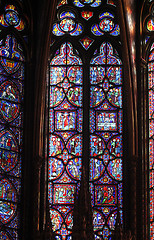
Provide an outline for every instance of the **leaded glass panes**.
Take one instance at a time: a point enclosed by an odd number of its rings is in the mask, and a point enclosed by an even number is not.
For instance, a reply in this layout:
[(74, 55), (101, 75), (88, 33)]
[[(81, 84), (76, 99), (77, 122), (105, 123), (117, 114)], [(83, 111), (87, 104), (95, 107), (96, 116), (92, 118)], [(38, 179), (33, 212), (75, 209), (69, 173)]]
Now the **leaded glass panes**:
[(101, 0), (73, 0), (74, 5), (81, 8), (87, 5), (91, 6), (92, 7), (97, 7), (101, 4)]
[(8, 35), (4, 41), (1, 41), (0, 48), (0, 129), (0, 153), (1, 157), (0, 172), (0, 201), (1, 205), (0, 212), (0, 216), (1, 226), (3, 230), (0, 234), (1, 237), (7, 236), (9, 240), (10, 239), (19, 239), (18, 232), (20, 225), (20, 220), (19, 216), (20, 206), (21, 178), (21, 162), (23, 139), (22, 141), (23, 127), (23, 104), (24, 72), (24, 61), (25, 59), (22, 48), (19, 43), (17, 39), (12, 35)]
[(74, 13), (70, 11), (66, 11), (62, 12), (59, 16), (59, 22), (55, 23), (53, 26), (53, 31), (52, 29), (53, 34), (57, 36), (61, 36), (65, 34), (66, 33), (71, 35), (72, 36), (77, 36), (81, 34), (83, 30), (83, 28), (81, 24), (76, 23), (75, 19), (76, 17)]
[[(25, 34), (26, 22), (24, 17), (21, 13), (19, 8), (8, 1), (8, 2), (4, 7), (4, 13), (0, 17), (0, 29), (1, 33), (0, 46), (0, 157), (0, 228), (0, 239), (15, 240), (20, 239), (21, 219), (21, 187), (23, 151), (23, 125), (24, 87), (25, 55), (20, 41), (23, 38), (17, 39), (17, 32), (21, 35)], [(7, 32), (6, 36), (5, 30)]]
[[(123, 221), (123, 215), (122, 211), (123, 205), (122, 186), (123, 174), (123, 118), (122, 61), (119, 56), (120, 43), (120, 28), (117, 19), (115, 1), (99, 0), (85, 1), (77, 0), (67, 1), (66, 8), (58, 5), (57, 16), (54, 22), (52, 30), (52, 40), (50, 64), (49, 110), (49, 130), (48, 153), (48, 196), (50, 208), (50, 215), (54, 231), (58, 239), (71, 239), (71, 234), (73, 222), (73, 214), (74, 196), (78, 195), (80, 184), (82, 169), (82, 165), (87, 169), (89, 181), (89, 187), (92, 197), (91, 201), (93, 209), (93, 223), (95, 234), (95, 239), (108, 239), (114, 230), (117, 214), (117, 209), (120, 209), (121, 221)], [(117, 49), (113, 46), (112, 37), (117, 44)], [(80, 33), (76, 30), (78, 26), (82, 27)], [(85, 121), (87, 125), (83, 125)]]
[[(48, 186), (49, 191), (50, 215), (53, 226), (53, 230), (58, 234), (63, 235), (62, 231), (67, 233), (65, 234), (70, 236), (72, 227), (72, 213), (74, 201), (74, 195), (78, 190), (81, 176), (82, 158), (82, 123), (83, 113), (82, 109), (83, 95), (82, 89), (83, 79), (83, 73), (82, 60), (78, 55), (74, 54), (74, 50), (72, 44), (67, 41), (60, 46), (60, 52), (52, 58), (50, 62), (50, 113), (49, 119), (50, 123), (49, 132), (49, 149), (48, 172), (48, 177), (49, 181)], [(67, 226), (67, 230), (63, 231)]]
[(149, 205), (150, 211), (150, 239), (152, 240), (154, 235), (154, 51), (153, 49), (150, 53), (149, 57), (148, 70), (148, 83), (149, 101), (149, 195), (150, 201)]
[[(98, 212), (94, 216), (96, 234), (99, 235), (101, 230), (105, 240), (106, 233), (111, 234), (111, 230), (114, 229), (117, 213), (117, 207), (122, 208), (122, 158), (123, 154), (122, 139), (122, 125), (123, 121), (122, 104), (122, 63), (118, 56), (113, 53), (114, 50), (112, 46), (109, 42), (104, 42), (100, 48), (100, 53), (93, 57), (90, 63), (90, 124), (90, 188), (92, 196), (92, 202), (93, 208)], [(103, 224), (99, 225), (100, 217), (101, 216)]]
[(0, 25), (4, 26), (5, 27), (11, 26), (15, 27), (18, 31), (20, 31), (24, 30), (26, 24), (24, 19), (20, 17), (19, 12), (15, 6), (13, 5), (6, 5), (5, 8), (5, 12), (4, 14), (0, 16)]
[(100, 18), (99, 25), (98, 23), (93, 25), (92, 26), (91, 30), (93, 34), (97, 36), (101, 36), (105, 34), (106, 33), (108, 33), (113, 36), (118, 36), (120, 33), (120, 28), (118, 24), (114, 23), (115, 19), (114, 21), (114, 15), (109, 12), (103, 12), (103, 13), (99, 15), (99, 20)]

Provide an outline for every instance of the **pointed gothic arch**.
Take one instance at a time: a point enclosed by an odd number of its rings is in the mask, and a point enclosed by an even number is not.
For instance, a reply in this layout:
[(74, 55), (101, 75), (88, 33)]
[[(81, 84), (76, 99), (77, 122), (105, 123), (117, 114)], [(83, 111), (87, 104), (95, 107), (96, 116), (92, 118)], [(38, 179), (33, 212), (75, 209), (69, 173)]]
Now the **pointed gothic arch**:
[[(121, 14), (120, 20), (120, 24), (122, 28), (122, 35), (126, 41), (123, 41), (124, 48), (123, 55), (126, 54), (129, 58), (124, 58), (124, 74), (127, 78), (128, 79), (125, 83), (125, 89), (127, 89), (126, 93), (128, 93), (125, 98), (125, 107), (127, 110), (127, 104), (130, 106), (131, 103), (131, 108), (129, 107), (126, 115), (127, 115), (130, 122), (125, 125), (127, 129), (124, 130), (125, 134), (129, 132), (128, 136), (129, 136), (128, 144), (124, 145), (127, 146), (124, 151), (125, 152), (126, 160), (127, 158), (126, 164), (126, 165), (130, 167), (124, 167), (125, 170), (131, 167), (133, 170), (130, 175), (126, 177), (125, 182), (128, 187), (128, 182), (133, 182), (135, 178), (136, 180), (135, 166), (133, 166), (135, 163), (137, 158), (136, 151), (136, 143), (137, 145), (136, 138), (136, 134), (133, 133), (137, 131), (136, 126), (136, 122), (134, 126), (134, 122), (135, 122), (134, 118), (136, 111), (134, 107), (134, 102), (135, 100), (132, 89), (132, 78), (130, 64), (131, 66), (129, 55), (128, 40), (126, 36), (126, 30), (124, 30), (124, 26), (126, 25), (125, 18), (123, 18), (123, 14)], [(136, 217), (135, 212), (133, 208), (135, 209), (136, 203), (135, 193), (136, 189), (136, 185), (134, 183), (134, 188), (130, 190), (130, 192), (124, 190), (124, 199), (125, 199), (127, 203), (127, 210), (130, 214), (130, 216), (127, 215), (125, 219), (125, 225), (127, 225), (127, 227), (132, 229), (135, 234), (136, 224)], [(121, 10), (121, 13), (123, 13), (123, 5), (119, 0), (118, 4), (118, 8), (119, 6)], [(129, 193), (131, 193), (132, 199), (128, 200), (126, 200), (127, 198), (127, 193), (129, 196)], [(133, 223), (127, 219), (131, 218), (130, 217), (134, 219)], [(133, 139), (133, 143), (131, 140), (129, 139)], [(128, 211), (129, 206), (131, 206), (129, 210)], [(134, 85), (133, 83), (133, 87), (134, 89)], [(74, 45), (74, 40), (73, 43)]]
[(0, 64), (1, 99), (0, 103), (1, 107), (0, 117), (1, 127), (0, 125), (1, 139), (1, 147), (0, 182), (1, 190), (0, 235), (1, 239), (20, 239), (22, 235), (22, 230), (23, 222), (21, 216), (24, 212), (22, 203), (24, 194), (24, 190), (23, 186), (24, 178), (23, 166), (25, 166), (24, 150), (25, 146), (24, 132), (25, 120), (24, 121), (25, 113), (25, 92), (27, 84), (25, 75), (26, 69), (26, 64), (29, 57), (29, 45), (27, 45), (29, 28), (29, 14), (27, 11), (27, 6), (18, 1), (1, 1), (0, 22)]
[(152, 239), (154, 234), (153, 223), (153, 210), (154, 212), (153, 203), (153, 184), (154, 186), (153, 179), (153, 155), (154, 155), (152, 147), (153, 141), (153, 128), (152, 124), (153, 118), (152, 112), (153, 113), (153, 84), (152, 85), (153, 77), (153, 65), (152, 67), (153, 58), (152, 56), (154, 39), (153, 16), (154, 15), (153, 10), (154, 6), (152, 1), (144, 1), (142, 8), (141, 15), (141, 39), (142, 43), (141, 48), (141, 56), (142, 60), (141, 73), (141, 90), (143, 94), (141, 98), (142, 106), (141, 110), (142, 124), (141, 122), (142, 130), (142, 145), (143, 153), (142, 151), (143, 166), (142, 164), (143, 169), (142, 173), (144, 174), (143, 182), (143, 186), (144, 186), (142, 190), (143, 194), (143, 199), (144, 203), (143, 208), (143, 217), (146, 228), (143, 228), (145, 238)]

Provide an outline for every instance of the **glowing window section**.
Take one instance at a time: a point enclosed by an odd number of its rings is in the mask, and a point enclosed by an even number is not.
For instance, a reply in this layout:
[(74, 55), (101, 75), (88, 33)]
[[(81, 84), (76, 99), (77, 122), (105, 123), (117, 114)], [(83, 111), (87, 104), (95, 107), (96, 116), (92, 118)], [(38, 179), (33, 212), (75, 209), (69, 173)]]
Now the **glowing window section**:
[(154, 31), (154, 20), (152, 19), (150, 19), (147, 23), (147, 29), (150, 31)]
[(57, 36), (61, 36), (67, 33), (68, 34), (70, 34), (72, 36), (76, 36), (80, 35), (83, 31), (83, 28), (81, 24), (80, 23), (78, 24), (76, 23), (75, 18), (76, 17), (74, 13), (70, 12), (63, 12), (59, 17), (60, 21), (59, 21), (53, 25), (53, 31), (52, 29), (53, 34)]
[(5, 12), (4, 14), (0, 16), (0, 25), (4, 26), (5, 27), (11, 26), (15, 27), (18, 31), (20, 31), (24, 30), (25, 26), (25, 21), (21, 18), (20, 17), (18, 12), (15, 6), (13, 5), (7, 5), (5, 8)]
[(107, 0), (107, 3), (112, 5), (115, 6), (116, 6), (115, 1), (111, 0)]
[[(123, 165), (123, 130), (122, 71), (122, 62), (116, 49), (108, 42), (104, 39), (109, 39), (114, 41), (118, 49), (120, 49), (120, 29), (115, 5), (116, 1), (86, 0), (73, 0), (68, 2), (67, 6), (59, 7), (58, 8), (52, 30), (52, 40), (50, 66), (49, 123), (49, 142), (48, 146), (49, 150), (48, 165), (48, 196), (50, 208), (50, 215), (54, 231), (58, 240), (62, 239), (71, 240), (71, 234), (73, 222), (72, 217), (73, 216), (74, 194), (78, 193), (82, 169), (83, 164), (86, 168), (87, 180), (89, 176), (89, 185), (92, 196), (93, 220), (95, 239), (109, 239), (115, 227), (118, 206), (121, 214), (121, 221), (123, 221), (123, 216), (122, 212), (123, 206), (122, 192), (123, 188), (123, 178), (122, 173)], [(84, 126), (85, 132), (82, 132), (83, 119), (87, 118), (88, 126)], [(82, 150), (82, 144), (86, 142), (85, 146)], [(93, 50), (93, 46), (97, 46), (97, 49)], [(80, 31), (77, 26), (81, 26)]]
[(64, 5), (68, 4), (67, 0), (60, 0), (57, 6), (57, 8), (58, 8)]
[(92, 7), (97, 7), (101, 4), (101, 0), (73, 0), (74, 5), (78, 7), (83, 7), (87, 5), (90, 5)]
[(103, 239), (107, 239), (114, 229), (117, 213), (117, 207), (120, 206), (121, 218), (122, 220), (122, 208), (123, 204), (122, 195), (122, 166), (123, 148), (122, 127), (123, 121), (122, 98), (122, 63), (119, 57), (115, 55), (115, 51), (110, 43), (104, 42), (100, 48), (100, 53), (93, 57), (90, 64), (90, 104), (90, 189), (92, 196), (92, 205), (94, 209), (93, 215), (95, 238), (99, 240), (99, 235), (103, 236)]
[(81, 174), (82, 160), (82, 120), (83, 116), (82, 109), (82, 103), (83, 99), (82, 94), (82, 84), (83, 80), (82, 77), (83, 73), (82, 62), (79, 56), (74, 54), (73, 46), (68, 42), (62, 44), (50, 62), (50, 99), (49, 122), (49, 147), (48, 170), (48, 197), (50, 205), (50, 215), (54, 231), (56, 235), (63, 235), (65, 231), (65, 235), (69, 240), (73, 223), (72, 214), (74, 199), (74, 195), (78, 192)]
[(82, 13), (81, 11), (81, 15), (84, 19), (88, 20), (93, 16), (93, 12), (87, 11), (83, 11)]
[(4, 231), (0, 230), (0, 239), (11, 239), (15, 240), (19, 238), (18, 232), (20, 227), (20, 216), (19, 218), (20, 207), (21, 176), (22, 147), (23, 141), (23, 98), (24, 76), (24, 56), (22, 48), (14, 37), (10, 35), (8, 35), (5, 40), (0, 42), (0, 115), (1, 113), (0, 122), (0, 153), (1, 157), (0, 172), (0, 217), (1, 225), (3, 230)]
[(150, 203), (149, 208), (150, 206), (150, 239), (152, 240), (154, 235), (154, 51), (153, 49), (149, 56), (148, 71), (148, 82), (149, 100), (149, 189)]
[(99, 24), (93, 24), (91, 30), (94, 35), (98, 36), (105, 35), (103, 34), (107, 33), (113, 36), (117, 36), (120, 35), (120, 29), (119, 25), (114, 23), (115, 19), (114, 21), (114, 15), (109, 12), (105, 12), (99, 15), (99, 17), (100, 21)]

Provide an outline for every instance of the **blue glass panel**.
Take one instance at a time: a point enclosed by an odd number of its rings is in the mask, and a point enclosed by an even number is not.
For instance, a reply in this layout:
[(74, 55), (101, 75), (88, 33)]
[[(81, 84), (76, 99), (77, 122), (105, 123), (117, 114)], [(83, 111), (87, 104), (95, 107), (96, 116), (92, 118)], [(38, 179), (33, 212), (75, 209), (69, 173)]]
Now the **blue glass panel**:
[[(83, 80), (83, 73), (82, 62), (79, 56), (75, 54), (75, 50), (69, 42), (61, 44), (60, 51), (56, 52), (50, 63), (50, 93), (49, 91), (50, 98), (49, 125), (50, 132), (49, 137), (48, 179), (48, 197), (50, 204), (50, 216), (55, 234), (58, 238), (59, 235), (68, 239), (68, 237), (71, 233), (70, 229), (72, 228), (72, 212), (74, 205), (74, 196), (78, 190), (81, 178), (82, 160), (82, 132), (83, 110), (82, 112), (83, 100), (82, 86)], [(55, 223), (55, 218), (59, 222)]]
[[(95, 239), (100, 239), (99, 236), (103, 237), (103, 239), (109, 239), (109, 236), (115, 228), (117, 213), (117, 208), (122, 209), (123, 203), (122, 190), (123, 168), (123, 150), (122, 127), (123, 118), (122, 103), (122, 70), (121, 66), (122, 63), (119, 57), (113, 53), (113, 46), (108, 42), (104, 42), (100, 48), (100, 53), (95, 56), (91, 59), (90, 74), (90, 152), (90, 191), (92, 195), (92, 204), (94, 208), (94, 217), (93, 221), (95, 233)], [(101, 219), (100, 223), (98, 219)], [(122, 221), (122, 214), (121, 219)]]
[[(0, 153), (1, 157), (0, 162), (0, 206), (1, 204), (0, 212), (0, 216), (1, 226), (4, 230), (0, 232), (0, 238), (12, 240), (19, 239), (18, 233), (18, 229), (20, 229), (20, 209), (19, 205), (21, 196), (21, 168), (22, 160), (23, 128), (23, 116), (24, 86), (24, 56), (22, 47), (13, 35), (7, 35), (0, 43), (0, 113)], [(10, 7), (12, 5), (8, 5), (7, 13), (5, 17), (8, 24), (12, 27), (19, 27), (18, 21), (18, 17), (13, 11), (11, 14)], [(11, 19), (11, 15), (12, 16), (14, 20)]]
[(148, 86), (149, 104), (149, 199), (149, 210), (150, 214), (149, 218), (150, 222), (150, 240), (154, 239), (153, 238), (154, 232), (154, 167), (153, 169), (154, 161), (154, 53), (153, 46), (154, 44), (152, 44), (151, 50), (152, 50), (149, 55), (148, 72)]

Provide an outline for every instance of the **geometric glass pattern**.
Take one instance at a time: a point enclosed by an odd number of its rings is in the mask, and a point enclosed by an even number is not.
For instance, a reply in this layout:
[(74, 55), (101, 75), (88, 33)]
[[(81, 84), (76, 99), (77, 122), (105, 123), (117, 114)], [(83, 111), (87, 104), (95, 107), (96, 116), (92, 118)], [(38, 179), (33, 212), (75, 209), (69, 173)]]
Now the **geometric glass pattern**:
[(82, 13), (81, 11), (81, 15), (84, 19), (88, 20), (93, 16), (93, 12), (87, 11), (83, 11)]
[[(1, 156), (0, 163), (0, 223), (1, 227), (0, 234), (0, 239), (19, 239), (20, 219), (19, 212), (20, 214), (20, 203), (21, 181), (21, 165), (22, 159), (23, 137), (23, 100), (24, 78), (24, 56), (22, 48), (17, 39), (11, 34), (6, 36), (6, 39), (3, 39), (0, 43), (0, 154)], [(9, 7), (9, 11), (5, 17), (8, 17), (8, 14), (12, 15)], [(9, 22), (10, 25), (16, 25), (16, 23)], [(17, 21), (14, 15), (11, 16), (14, 17), (14, 21)]]
[(148, 70), (148, 85), (149, 103), (149, 197), (150, 201), (149, 203), (150, 221), (150, 240), (152, 240), (154, 236), (154, 50), (152, 50), (149, 55)]
[[(96, 55), (91, 59), (90, 66), (90, 122), (89, 120), (90, 128), (90, 189), (92, 196), (92, 205), (96, 212), (94, 220), (95, 222), (95, 232), (98, 239), (101, 231), (106, 235), (110, 235), (112, 230), (114, 230), (117, 213), (117, 207), (119, 207), (121, 213), (122, 205), (122, 159), (123, 155), (122, 138), (122, 125), (123, 121), (122, 100), (122, 63), (119, 57), (114, 54), (114, 50), (112, 46), (109, 42), (103, 42), (100, 48), (100, 53)], [(102, 219), (102, 224), (100, 224), (100, 215)]]
[(88, 5), (92, 7), (97, 7), (101, 4), (101, 0), (73, 0), (74, 5), (77, 7), (83, 7)]
[[(93, 212), (93, 224), (95, 235), (95, 239), (109, 239), (115, 227), (118, 208), (120, 211), (121, 220), (123, 223), (123, 199), (122, 195), (123, 191), (123, 121), (122, 62), (120, 58), (120, 43), (120, 29), (117, 20), (115, 1), (103, 0), (69, 0), (66, 6), (58, 6), (54, 23), (52, 29), (52, 39), (51, 54), (49, 72), (49, 123), (48, 146), (48, 195), (51, 223), (57, 239), (63, 239), (68, 240), (72, 239), (74, 195), (78, 196), (78, 192), (80, 188), (81, 174), (83, 165), (88, 175), (89, 187)], [(112, 38), (116, 41), (117, 50), (112, 43)], [(75, 30), (78, 25), (82, 27), (80, 32)], [(93, 39), (88, 36), (91, 32), (95, 35)], [(58, 1), (66, 5), (65, 1)], [(92, 49), (93, 45), (97, 49)], [(99, 22), (95, 22), (97, 18)], [(68, 20), (68, 24), (64, 25)], [(109, 37), (110, 41), (106, 39)], [(73, 35), (74, 32), (78, 33)]]
[(0, 16), (0, 25), (2, 25), (4, 27), (13, 26), (19, 31), (20, 31), (24, 30), (25, 26), (25, 21), (21, 18), (20, 17), (18, 12), (15, 6), (13, 5), (7, 5), (5, 8), (5, 12), (4, 14)]
[(84, 37), (84, 38), (80, 40), (80, 42), (82, 45), (86, 50), (91, 46), (94, 41), (95, 40), (93, 40), (88, 37)]
[(50, 215), (53, 227), (54, 230), (57, 236), (60, 235), (64, 240), (64, 231), (65, 233), (65, 237), (69, 237), (71, 233), (73, 219), (72, 218), (72, 213), (74, 201), (74, 195), (78, 192), (80, 183), (82, 160), (82, 120), (83, 116), (82, 109), (82, 103), (83, 99), (82, 95), (83, 74), (83, 70), (81, 58), (78, 55), (74, 54), (74, 50), (72, 46), (69, 42), (65, 42), (60, 47), (60, 53), (55, 55), (50, 62), (50, 98), (49, 121), (49, 147), (48, 170), (48, 196), (50, 207)]
[(61, 36), (67, 33), (68, 34), (70, 34), (72, 36), (77, 36), (81, 34), (83, 30), (83, 28), (81, 24), (77, 24), (75, 20), (75, 16), (76, 17), (74, 13), (70, 11), (65, 11), (67, 12), (62, 12), (59, 17), (59, 22), (54, 24), (53, 23), (53, 28), (52, 30), (53, 34), (57, 36)]
[(113, 36), (118, 36), (120, 33), (120, 29), (119, 25), (114, 23), (114, 18), (113, 14), (112, 14), (109, 12), (105, 12), (103, 13), (99, 16), (99, 19), (102, 20), (98, 23), (100, 24), (94, 24), (91, 29), (92, 33), (97, 36), (101, 36), (105, 34), (103, 33), (108, 33)]

